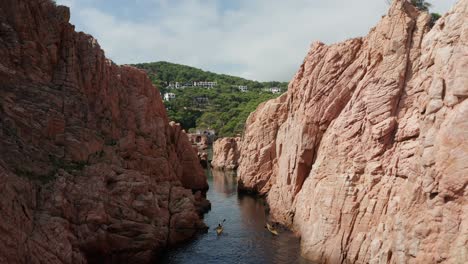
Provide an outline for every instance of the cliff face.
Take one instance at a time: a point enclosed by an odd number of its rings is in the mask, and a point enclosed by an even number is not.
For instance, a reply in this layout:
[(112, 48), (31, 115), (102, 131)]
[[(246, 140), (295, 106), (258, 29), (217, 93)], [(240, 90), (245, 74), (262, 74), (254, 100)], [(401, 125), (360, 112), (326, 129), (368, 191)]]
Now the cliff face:
[(0, 157), (0, 263), (85, 263), (89, 261), (101, 262), (105, 260), (142, 262), (149, 261), (157, 250), (190, 237), (199, 229), (206, 228), (200, 218), (198, 205), (207, 204), (200, 194), (192, 195), (192, 190), (202, 190), (208, 187), (206, 179), (186, 135), (179, 126), (169, 123), (159, 92), (151, 83), (144, 72), (127, 66), (118, 66), (106, 58), (95, 39), (83, 33), (77, 33), (69, 22), (69, 8), (57, 6), (48, 0), (1, 0), (0, 5)]
[(225, 138), (221, 138), (215, 141), (213, 145), (213, 159), (211, 163), (212, 167), (217, 169), (226, 170), (236, 170), (239, 165), (240, 149), (240, 142), (241, 138), (237, 137), (227, 137)]
[(430, 30), (428, 15), (420, 12), (405, 1), (395, 0), (389, 12), (368, 36), (329, 46), (319, 43), (313, 45), (300, 69), (290, 84), (288, 92), (278, 99), (263, 104), (249, 118), (242, 143), (239, 179), (242, 188), (268, 195), (272, 216), (282, 223), (290, 226), (302, 236), (302, 251), (305, 256), (318, 262), (337, 263), (466, 263), (468, 254), (468, 206), (467, 199), (468, 171), (468, 103), (468, 1), (462, 0)]

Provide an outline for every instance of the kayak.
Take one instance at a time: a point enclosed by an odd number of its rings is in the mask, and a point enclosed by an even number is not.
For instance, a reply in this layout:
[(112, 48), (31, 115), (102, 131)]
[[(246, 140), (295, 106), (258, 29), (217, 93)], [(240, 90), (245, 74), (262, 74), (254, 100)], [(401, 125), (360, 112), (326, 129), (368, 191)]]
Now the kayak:
[(268, 222), (266, 225), (266, 226), (268, 230), (269, 231), (274, 235), (278, 236), (276, 235), (278, 235), (278, 231), (273, 228)]
[(225, 218), (221, 223), (219, 223), (217, 227), (215, 229), (218, 236), (223, 232), (224, 228), (222, 225), (226, 220)]
[(217, 235), (220, 235), (223, 231), (224, 228), (222, 227), (218, 227), (214, 230), (216, 230)]

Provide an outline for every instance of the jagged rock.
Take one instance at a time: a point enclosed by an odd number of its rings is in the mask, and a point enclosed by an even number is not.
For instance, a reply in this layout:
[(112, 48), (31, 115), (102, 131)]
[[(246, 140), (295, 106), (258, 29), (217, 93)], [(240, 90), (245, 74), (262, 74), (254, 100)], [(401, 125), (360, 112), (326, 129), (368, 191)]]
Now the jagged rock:
[(160, 95), (144, 72), (128, 66), (119, 66), (106, 59), (96, 40), (85, 33), (77, 33), (69, 22), (70, 14), (68, 8), (56, 5), (50, 0), (5, 0), (0, 2), (0, 180), (0, 263), (73, 263), (102, 262), (143, 263), (151, 261), (157, 251), (167, 246), (189, 238), (198, 230), (206, 228), (199, 216), (202, 207), (208, 207), (200, 192), (194, 197), (191, 190), (206, 190), (208, 185), (203, 171), (185, 133), (178, 125), (169, 123)]
[(468, 263), (468, 205), (467, 201), (468, 171), (468, 104), (467, 99), (468, 69), (468, 0), (461, 0), (430, 29), (428, 14), (420, 12), (405, 0), (395, 0), (388, 14), (367, 36), (328, 46), (315, 42), (289, 87), (288, 92), (279, 98), (261, 105), (248, 119), (241, 147), (239, 174), (240, 188), (267, 194), (272, 216), (278, 221), (289, 226), (302, 236), (302, 249), (304, 256), (320, 263)]
[(209, 147), (212, 143), (212, 138), (209, 136), (205, 134), (201, 134), (195, 133), (196, 134), (190, 133), (188, 134), (189, 140), (192, 144), (192, 145), (196, 146), (199, 151), (203, 151), (209, 148)]
[(238, 181), (239, 189), (264, 194), (268, 192), (273, 182), (269, 179), (275, 179), (274, 172), (275, 174), (277, 169), (276, 146), (275, 142), (279, 126), (284, 122), (286, 115), (285, 101), (287, 97), (285, 93), (283, 95), (273, 100), (260, 104), (256, 111), (250, 114), (246, 122), (246, 129), (241, 143), (238, 174), (240, 176)]
[(204, 151), (196, 153), (198, 154), (198, 158), (202, 167), (206, 169), (207, 167), (208, 169), (209, 160), (208, 153)]
[(211, 166), (216, 169), (227, 170), (237, 170), (240, 154), (240, 143), (241, 139), (238, 137), (224, 137), (226, 138), (221, 138), (215, 141), (213, 145), (213, 159), (211, 163)]

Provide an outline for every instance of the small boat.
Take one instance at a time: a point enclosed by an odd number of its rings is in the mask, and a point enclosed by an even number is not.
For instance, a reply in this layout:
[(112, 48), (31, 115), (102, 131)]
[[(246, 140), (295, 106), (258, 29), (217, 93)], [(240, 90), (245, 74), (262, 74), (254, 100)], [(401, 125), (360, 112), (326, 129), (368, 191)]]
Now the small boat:
[(215, 229), (218, 236), (223, 232), (224, 228), (221, 226), (222, 227), (218, 227)]
[(227, 220), (225, 219), (220, 223), (219, 223), (217, 227), (215, 229), (218, 236), (221, 235), (222, 231), (223, 233), (224, 227), (222, 226), (222, 222), (223, 223)]
[(277, 236), (279, 234), (277, 230), (272, 227), (268, 222), (266, 225), (266, 227), (270, 233), (271, 232), (273, 235)]

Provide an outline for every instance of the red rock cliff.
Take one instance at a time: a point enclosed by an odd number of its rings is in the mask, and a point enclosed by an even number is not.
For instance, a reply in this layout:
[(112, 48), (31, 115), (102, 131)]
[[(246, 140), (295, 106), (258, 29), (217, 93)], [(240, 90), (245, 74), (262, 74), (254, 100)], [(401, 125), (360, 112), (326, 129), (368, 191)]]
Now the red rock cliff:
[(77, 33), (69, 22), (69, 9), (47, 0), (1, 0), (0, 5), (0, 201), (0, 263), (78, 263), (110, 261), (115, 262), (147, 262), (160, 249), (190, 237), (205, 224), (199, 218), (197, 205), (206, 203), (200, 195), (192, 195), (192, 190), (207, 189), (207, 181), (184, 131), (177, 125), (169, 123), (159, 92), (152, 84), (144, 72), (131, 67), (117, 65), (107, 59), (94, 38), (84, 33)]
[(240, 155), (240, 137), (224, 137), (226, 138), (221, 138), (215, 141), (213, 145), (213, 159), (211, 163), (212, 167), (216, 169), (227, 170), (236, 170), (238, 166), (238, 162)]
[(272, 216), (301, 234), (303, 255), (320, 263), (468, 263), (468, 166), (468, 35), (468, 0), (462, 0), (430, 30), (428, 14), (420, 12), (406, 1), (396, 0), (385, 17), (367, 36), (328, 46), (315, 42), (289, 87), (288, 92), (279, 98), (261, 105), (249, 118), (242, 144), (239, 174), (240, 187), (268, 195)]

